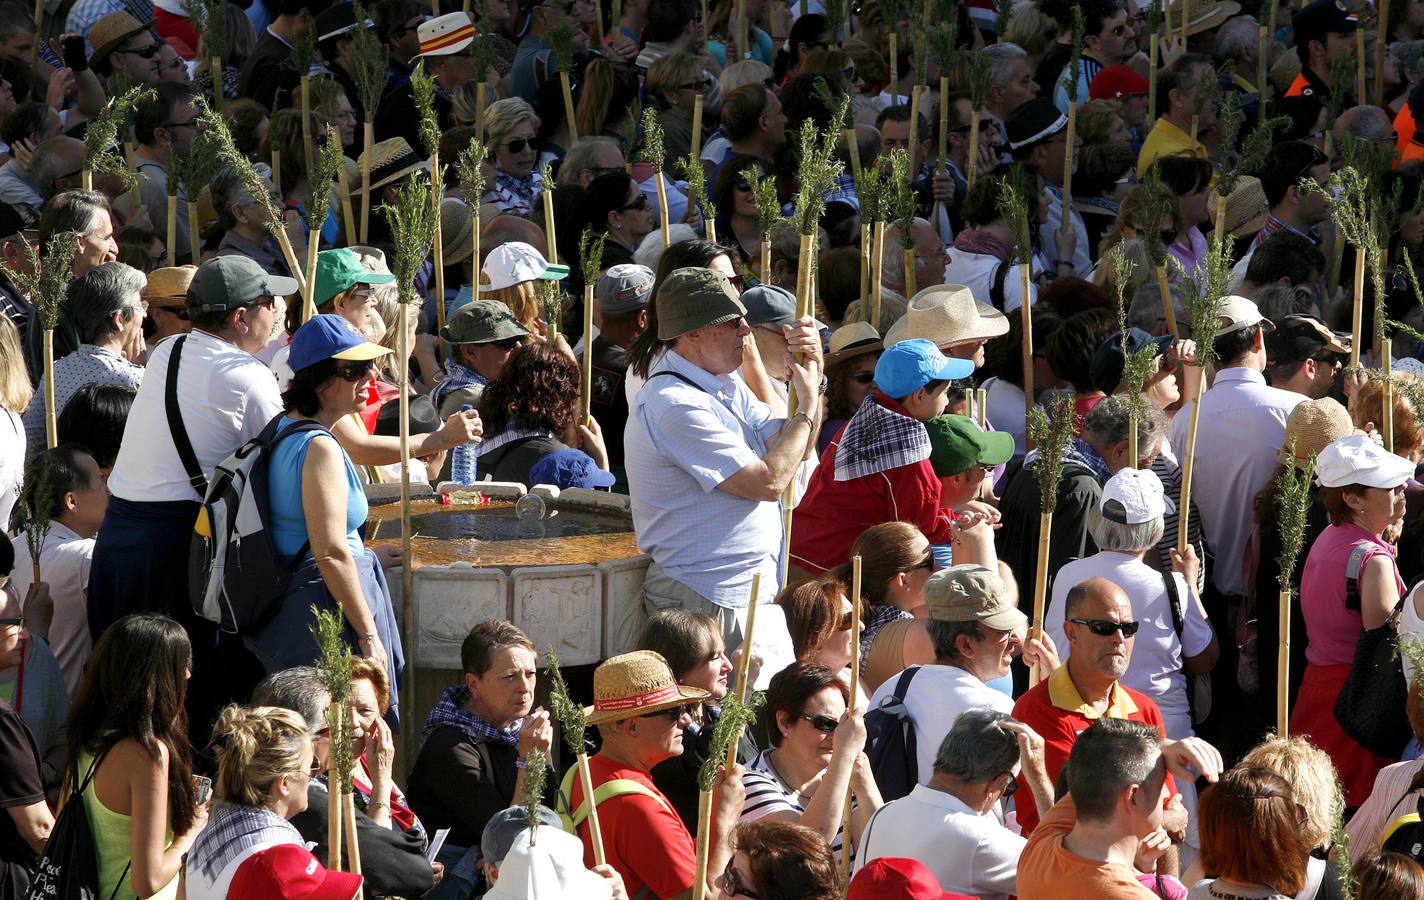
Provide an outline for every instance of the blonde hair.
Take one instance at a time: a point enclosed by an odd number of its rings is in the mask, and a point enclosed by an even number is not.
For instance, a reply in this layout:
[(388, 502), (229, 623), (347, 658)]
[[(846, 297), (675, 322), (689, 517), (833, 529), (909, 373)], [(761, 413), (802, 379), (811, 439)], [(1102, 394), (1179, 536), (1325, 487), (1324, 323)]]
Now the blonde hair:
[(1000, 41), (1016, 44), (1028, 53), (1031, 61), (1034, 65), (1046, 54), (1057, 32), (1056, 23), (1042, 12), (1032, 0), (1017, 0), (1013, 6), (1013, 10), (1005, 34), (1001, 36)]
[(772, 68), (759, 60), (749, 59), (732, 63), (723, 70), (719, 78), (719, 93), (723, 98), (734, 90), (748, 84), (759, 84), (773, 78), (774, 74)]
[[(397, 385), (403, 380), (403, 374), (408, 368), (399, 361), (399, 346), (400, 332), (398, 326), (402, 309), (404, 313), (407, 329), (419, 321), (420, 308), (413, 304), (408, 306), (399, 302), (393, 285), (379, 285), (372, 292), (376, 302), (369, 320), (372, 332), (380, 329), (380, 334), (373, 334), (370, 339), (393, 352), (377, 362), (383, 379)], [(407, 349), (413, 353), (415, 349), (413, 342)]]
[(382, 716), (386, 713), (390, 705), (390, 683), (384, 666), (376, 660), (362, 657), (352, 657), (352, 681), (364, 679), (371, 683), (377, 698), (378, 710)]
[[(1424, 445), (1424, 423), (1416, 413), (1409, 401), (1407, 387), (1417, 387), (1419, 379), (1411, 373), (1391, 372), (1392, 386), (1393, 453), (1412, 460)], [(1349, 410), (1353, 421), (1357, 428), (1362, 428), (1368, 423), (1374, 423), (1376, 428), (1382, 428), (1383, 414), (1383, 381), (1370, 379), (1364, 383), (1349, 402)]]
[(1308, 820), (1300, 829), (1309, 845), (1314, 848), (1325, 848), (1330, 845), (1333, 826), (1344, 810), (1344, 794), (1332, 761), (1328, 755), (1301, 737), (1284, 738), (1271, 736), (1248, 752), (1237, 766), (1243, 768), (1259, 768), (1271, 771), (1290, 783), (1296, 799), (1307, 811)]
[(541, 124), (541, 120), (529, 103), (523, 99), (515, 97), (497, 101), (488, 106), (485, 111), (485, 140), (492, 159), (495, 146), (504, 144), (509, 134), (522, 122), (530, 122), (537, 131)]
[(217, 798), (247, 807), (265, 807), (271, 787), (279, 777), (301, 773), (302, 750), (310, 746), (310, 733), (307, 724), (299, 714), (289, 709), (269, 706), (245, 707), (233, 703), (222, 710), (213, 729), (213, 745), (218, 761)]
[[(479, 114), (477, 82), (472, 80), (457, 87), (451, 94), (452, 114), (455, 126), (473, 126), (477, 124)], [(491, 105), (501, 99), (496, 83), (486, 83), (485, 109), (489, 109)]]
[(698, 56), (688, 52), (678, 51), (666, 55), (657, 60), (649, 69), (645, 78), (645, 86), (648, 96), (654, 98), (660, 108), (667, 108), (668, 104), (664, 100), (663, 95), (677, 90), (684, 84), (703, 74), (703, 62)]
[(1082, 137), (1084, 145), (1106, 144), (1110, 136), (1114, 119), (1120, 119), (1123, 107), (1120, 101), (1107, 99), (1095, 99), (1082, 105), (1077, 109), (1078, 127), (1078, 134)]
[(541, 306), (535, 290), (535, 281), (528, 281), (491, 291), (481, 290), (480, 297), (499, 301), (505, 305), (522, 325), (532, 333), (537, 334), (538, 330), (535, 325), (542, 312)]
[(24, 360), (18, 329), (7, 316), (0, 316), (0, 350), (0, 407), (14, 413), (23, 413), (29, 406), (34, 394), (34, 390)]

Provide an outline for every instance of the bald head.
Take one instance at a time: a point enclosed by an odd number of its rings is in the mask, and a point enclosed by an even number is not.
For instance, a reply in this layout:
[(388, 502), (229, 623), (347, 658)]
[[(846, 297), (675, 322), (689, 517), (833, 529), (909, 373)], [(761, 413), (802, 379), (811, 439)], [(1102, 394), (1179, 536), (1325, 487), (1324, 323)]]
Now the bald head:
[(1370, 142), (1384, 143), (1394, 141), (1394, 127), (1391, 119), (1381, 108), (1374, 106), (1356, 106), (1342, 112), (1335, 122), (1334, 127), (1335, 145), (1341, 146), (1344, 136), (1348, 135)]
[(1119, 602), (1130, 610), (1130, 602), (1125, 592), (1121, 587), (1105, 578), (1095, 576), (1073, 586), (1066, 597), (1065, 618), (1090, 618), (1095, 617), (1106, 608), (1116, 606)]
[[(1130, 600), (1122, 588), (1105, 578), (1093, 577), (1073, 586), (1066, 597), (1064, 630), (1070, 645), (1069, 662), (1075, 681), (1088, 678), (1119, 679), (1126, 672), (1131, 653), (1132, 639), (1113, 623), (1134, 623)], [(1104, 628), (1112, 628), (1107, 634), (1097, 633)]]

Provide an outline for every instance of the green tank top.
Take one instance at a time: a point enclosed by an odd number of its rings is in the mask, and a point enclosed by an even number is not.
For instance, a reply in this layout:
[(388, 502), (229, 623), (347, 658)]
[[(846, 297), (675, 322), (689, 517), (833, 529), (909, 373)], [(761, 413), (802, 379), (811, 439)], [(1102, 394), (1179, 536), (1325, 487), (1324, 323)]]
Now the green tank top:
[[(98, 864), (100, 897), (127, 900), (136, 896), (127, 873), (131, 857), (131, 817), (111, 810), (103, 804), (97, 795), (97, 785), (92, 783), (82, 796), (98, 858)], [(176, 900), (178, 889), (177, 874), (163, 889), (151, 896), (156, 900)], [(87, 752), (81, 752), (78, 763), (80, 783), (87, 777), (94, 764), (94, 758)], [(171, 843), (172, 830), (165, 828), (166, 839)]]

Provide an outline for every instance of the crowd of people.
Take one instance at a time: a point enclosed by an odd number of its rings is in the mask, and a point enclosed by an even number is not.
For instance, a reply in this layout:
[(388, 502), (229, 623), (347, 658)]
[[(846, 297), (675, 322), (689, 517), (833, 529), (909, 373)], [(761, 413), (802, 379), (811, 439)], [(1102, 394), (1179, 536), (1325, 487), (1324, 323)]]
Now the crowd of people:
[[(68, 1), (29, 8), (0, 0), (0, 700), (0, 900), (40, 896), (75, 852), (92, 858), (89, 896), (128, 898), (940, 898), (1424, 898), (1424, 592), (1424, 301), (1414, 276), (1424, 237), (1424, 4), (1289, 0), (1250, 14), (1230, 0), (926, 0), (713, 0), (488, 0), (460, 13), (420, 0)], [(429, 708), (409, 709), (412, 659), (389, 589), (402, 553), (367, 541), (370, 485), (402, 480), (469, 491), (481, 480), (624, 493), (646, 567), (637, 641), (572, 681), (590, 727), (587, 782), (558, 743), (544, 664), (531, 638), (502, 618), (476, 624), (460, 646), (461, 677)], [(268, 605), (239, 624), (215, 620), (187, 558), (226, 523), (211, 513), (229, 459), (244, 446), (263, 453), (251, 489), (278, 582)], [(335, 613), (352, 656), (343, 743), (333, 747), (333, 686), (314, 624)], [(410, 186), (430, 194), (440, 248), (411, 263)], [(729, 752), (714, 730), (741, 715), (736, 672), (764, 687), (756, 719)], [(1059, 410), (1062, 456), (1029, 409)], [(775, 604), (774, 623), (748, 637), (750, 603)], [(1351, 178), (1362, 179), (1368, 229), (1350, 218)], [(113, 147), (91, 139), (124, 98)], [(699, 770), (721, 759), (707, 804)], [(599, 263), (579, 251), (583, 235), (603, 241)], [(349, 758), (355, 812), (338, 796)]]

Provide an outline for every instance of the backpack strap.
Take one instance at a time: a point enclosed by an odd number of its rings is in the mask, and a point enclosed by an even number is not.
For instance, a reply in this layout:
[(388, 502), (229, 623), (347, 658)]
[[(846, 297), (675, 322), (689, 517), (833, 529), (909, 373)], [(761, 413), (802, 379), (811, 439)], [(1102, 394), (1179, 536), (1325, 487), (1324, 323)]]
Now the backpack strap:
[(922, 667), (917, 665), (906, 669), (898, 678), (893, 693), (893, 697), (896, 702), (903, 705), (907, 696), (908, 688), (915, 675)]
[[(1007, 277), (1012, 266), (1009, 262), (1000, 262), (996, 268), (991, 286), (990, 297), (992, 305), (1002, 313), (1007, 303), (1005, 288)], [(1023, 296), (1021, 303), (1027, 306), (1029, 298)]]
[(1174, 630), (1180, 644), (1184, 628), (1184, 608), (1173, 572), (1169, 570), (1163, 574)]
[(693, 387), (702, 392), (707, 393), (706, 389), (688, 377), (680, 373), (669, 370), (660, 370), (649, 375), (647, 380), (651, 380), (652, 378), (665, 375), (673, 377)]
[(190, 485), (201, 499), (207, 496), (208, 482), (198, 461), (182, 419), (178, 401), (178, 375), (182, 349), (188, 335), (180, 335), (175, 340), (167, 367), (165, 391), (165, 408), (169, 429), (178, 455), (189, 478)]
[(1347, 610), (1361, 611), (1361, 600), (1359, 592), (1359, 578), (1363, 567), (1365, 556), (1372, 546), (1369, 541), (1360, 541), (1354, 545), (1346, 566), (1346, 591), (1345, 606)]
[[(640, 782), (630, 779), (614, 779), (596, 786), (593, 793), (595, 807), (617, 797), (631, 795), (640, 795), (654, 798), (672, 815), (676, 817), (676, 813), (661, 794), (650, 789)], [(564, 800), (563, 809), (559, 812), (565, 831), (576, 835), (578, 826), (586, 820), (589, 814), (587, 798), (570, 812), (568, 806), (571, 799), (574, 781), (578, 776), (578, 766), (576, 764), (569, 769), (560, 785), (561, 796)]]

